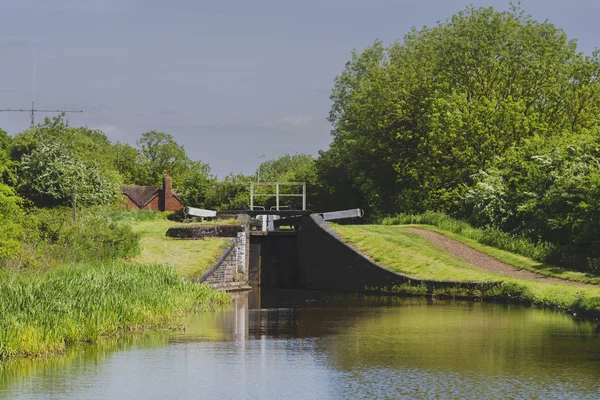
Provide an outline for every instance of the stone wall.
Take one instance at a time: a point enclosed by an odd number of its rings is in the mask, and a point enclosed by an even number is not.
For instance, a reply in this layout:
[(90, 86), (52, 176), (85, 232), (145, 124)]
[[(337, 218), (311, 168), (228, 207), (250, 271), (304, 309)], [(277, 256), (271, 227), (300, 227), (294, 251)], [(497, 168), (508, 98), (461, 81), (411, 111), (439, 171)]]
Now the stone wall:
[(216, 225), (192, 225), (172, 227), (167, 230), (166, 236), (170, 237), (186, 239), (200, 239), (206, 237), (226, 237), (237, 238), (239, 233), (247, 231), (244, 225), (223, 224), (221, 225), (214, 224)]
[(238, 251), (237, 240), (230, 241), (230, 246), (226, 249), (220, 259), (204, 274), (199, 278), (199, 282), (204, 282), (210, 284), (219, 284), (237, 281), (238, 273), (237, 275)]
[(170, 236), (195, 239), (199, 239), (205, 237), (225, 237), (230, 238), (228, 247), (210, 269), (195, 280), (207, 283), (215, 287), (226, 288), (237, 288), (247, 286), (248, 282), (249, 238), (249, 233), (247, 228), (247, 221), (243, 220), (246, 224), (242, 225), (209, 225), (193, 226), (170, 228), (171, 233)]

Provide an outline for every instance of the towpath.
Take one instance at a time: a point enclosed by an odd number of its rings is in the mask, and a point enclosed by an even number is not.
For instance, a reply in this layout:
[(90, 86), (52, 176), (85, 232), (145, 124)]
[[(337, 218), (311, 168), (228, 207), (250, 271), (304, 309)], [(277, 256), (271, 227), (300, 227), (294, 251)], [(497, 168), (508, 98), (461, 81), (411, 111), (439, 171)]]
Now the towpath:
[(599, 287), (595, 285), (571, 281), (561, 279), (542, 275), (526, 270), (517, 268), (508, 264), (502, 262), (492, 257), (455, 240), (438, 233), (424, 229), (412, 227), (407, 227), (406, 230), (417, 234), (437, 246), (476, 267), (493, 273), (541, 282), (552, 283), (559, 283), (573, 286), (588, 287)]

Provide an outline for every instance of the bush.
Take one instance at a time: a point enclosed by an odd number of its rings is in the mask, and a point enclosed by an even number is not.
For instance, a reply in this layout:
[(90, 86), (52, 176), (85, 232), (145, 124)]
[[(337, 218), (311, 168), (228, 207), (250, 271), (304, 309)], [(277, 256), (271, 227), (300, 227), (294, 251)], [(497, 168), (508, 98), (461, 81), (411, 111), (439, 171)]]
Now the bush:
[(79, 212), (76, 220), (73, 220), (71, 210), (63, 207), (53, 209), (33, 209), (24, 218), (22, 228), (24, 232), (19, 254), (4, 260), (4, 264), (16, 268), (28, 267), (33, 268), (49, 268), (64, 264), (100, 260), (107, 260), (131, 257), (137, 254), (139, 250), (139, 235), (133, 231), (128, 223), (121, 221), (115, 221), (103, 214), (101, 210), (88, 210)]
[(17, 257), (21, 250), (21, 243), (23, 236), (23, 229), (21, 224), (23, 219), (22, 200), (13, 189), (6, 185), (0, 183), (0, 219), (2, 222), (0, 225), (0, 263), (5, 262), (9, 259)]

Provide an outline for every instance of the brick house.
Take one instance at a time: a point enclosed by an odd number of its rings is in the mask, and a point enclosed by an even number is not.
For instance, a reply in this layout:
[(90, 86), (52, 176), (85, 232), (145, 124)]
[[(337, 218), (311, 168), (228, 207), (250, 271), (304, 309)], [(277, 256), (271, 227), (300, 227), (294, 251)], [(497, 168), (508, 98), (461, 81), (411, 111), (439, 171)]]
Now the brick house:
[(124, 196), (126, 203), (130, 208), (144, 210), (173, 211), (180, 210), (183, 206), (182, 199), (172, 190), (172, 178), (168, 173), (163, 176), (163, 186), (121, 186), (121, 190)]

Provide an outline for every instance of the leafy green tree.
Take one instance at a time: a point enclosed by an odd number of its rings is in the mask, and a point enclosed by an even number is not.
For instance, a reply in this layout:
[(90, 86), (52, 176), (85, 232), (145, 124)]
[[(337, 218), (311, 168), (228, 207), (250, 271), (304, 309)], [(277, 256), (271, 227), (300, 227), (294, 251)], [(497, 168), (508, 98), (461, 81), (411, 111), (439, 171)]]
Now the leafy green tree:
[(114, 166), (117, 154), (111, 142), (103, 132), (85, 127), (71, 127), (63, 114), (53, 118), (46, 118), (43, 123), (36, 125), (25, 130), (16, 135), (12, 141), (10, 148), (13, 161), (18, 162), (21, 160), (22, 156), (31, 152), (41, 143), (49, 143), (53, 142), (61, 144), (68, 147), (75, 158), (84, 161), (92, 161), (96, 163), (104, 170), (114, 170)]
[(115, 168), (121, 177), (123, 184), (130, 185), (143, 185), (147, 182), (152, 182), (150, 171), (146, 168), (146, 164), (137, 149), (130, 145), (118, 142), (114, 144), (114, 148), (117, 155), (115, 162)]
[(585, 58), (563, 31), (546, 22), (537, 22), (516, 7), (504, 13), (490, 8), (470, 7), (434, 27), (410, 31), (404, 39), (387, 48), (379, 41), (359, 54), (354, 52), (343, 73), (336, 78), (331, 98), (333, 103), (330, 115), (334, 139), (330, 149), (332, 168), (346, 170), (352, 186), (366, 202), (363, 206), (376, 213), (438, 209), (454, 211), (460, 207), (460, 200), (474, 173), (488, 167), (495, 156), (533, 136), (548, 137), (565, 133), (577, 133), (597, 126), (600, 101), (598, 87), (600, 64), (597, 54)]
[(141, 176), (137, 184), (144, 185), (161, 185), (163, 175), (166, 171), (171, 174), (173, 178), (174, 185), (177, 186), (182, 183), (183, 176), (188, 168), (190, 160), (185, 151), (184, 147), (176, 142), (170, 134), (156, 131), (151, 131), (143, 133), (137, 143), (140, 154), (140, 167), (148, 172), (148, 176)]
[(189, 161), (186, 170), (183, 174), (182, 183), (180, 186), (179, 193), (185, 205), (194, 206), (204, 206), (207, 202), (209, 189), (216, 184), (217, 180), (214, 176), (210, 174), (210, 169), (209, 165), (198, 161), (197, 162)]
[(231, 173), (223, 179), (208, 187), (206, 193), (205, 207), (210, 209), (221, 210), (249, 209), (249, 192), (250, 182), (254, 180), (252, 176), (246, 176), (242, 174), (235, 174)]
[(14, 174), (13, 167), (13, 163), (11, 159), (9, 154), (11, 143), (11, 138), (4, 130), (0, 129), (0, 181), (5, 183), (14, 184), (16, 178)]
[(557, 246), (558, 251), (550, 261), (575, 269), (593, 272), (600, 272), (600, 147), (597, 133), (555, 137), (551, 140), (538, 136), (525, 140), (521, 146), (512, 148), (503, 155), (496, 158), (492, 167), (475, 175), (475, 183), (467, 192), (465, 198), (466, 214), (472, 222), (482, 225), (492, 225), (512, 233), (527, 235), (531, 239), (551, 242)]
[[(277, 158), (263, 162), (256, 171), (256, 175), (260, 172), (260, 178), (261, 182), (305, 182), (307, 185), (307, 207), (312, 208), (318, 195), (319, 187), (317, 183), (317, 171), (315, 159), (311, 155), (301, 154), (291, 155), (287, 154)], [(300, 198), (290, 198), (281, 197), (280, 204), (299, 210), (302, 206), (302, 202)], [(257, 197), (254, 204), (268, 208), (275, 206), (276, 202), (275, 198)], [(298, 186), (288, 186), (282, 185), (280, 188), (280, 193), (285, 194), (296, 194), (301, 193), (302, 187)], [(275, 193), (275, 185), (257, 189), (263, 192)]]
[(83, 161), (75, 158), (69, 149), (59, 142), (48, 143), (40, 142), (32, 152), (23, 155), (19, 168), (19, 192), (38, 206), (53, 206), (69, 204), (75, 193), (77, 197), (77, 201), (83, 204), (107, 204), (114, 203), (118, 198), (118, 192), (117, 177), (115, 173), (107, 173), (96, 163), (92, 161)]

